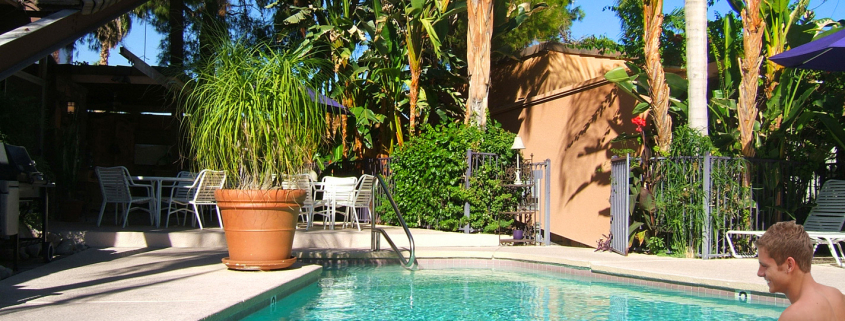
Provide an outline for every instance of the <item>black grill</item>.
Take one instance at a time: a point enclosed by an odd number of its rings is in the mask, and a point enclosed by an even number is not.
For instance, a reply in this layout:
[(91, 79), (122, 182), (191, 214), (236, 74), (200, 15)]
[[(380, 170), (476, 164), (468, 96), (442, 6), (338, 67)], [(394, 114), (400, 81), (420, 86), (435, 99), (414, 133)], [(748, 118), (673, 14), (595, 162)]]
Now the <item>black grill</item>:
[[(0, 241), (7, 240), (14, 245), (14, 268), (17, 269), (18, 251), (23, 243), (42, 243), (42, 253), (46, 261), (52, 260), (52, 246), (46, 241), (48, 210), (48, 188), (56, 186), (44, 178), (43, 174), (38, 171), (35, 164), (24, 147), (0, 143)], [(40, 200), (42, 204), (42, 234), (40, 238), (22, 238), (18, 235), (20, 212), (20, 204), (21, 200)]]

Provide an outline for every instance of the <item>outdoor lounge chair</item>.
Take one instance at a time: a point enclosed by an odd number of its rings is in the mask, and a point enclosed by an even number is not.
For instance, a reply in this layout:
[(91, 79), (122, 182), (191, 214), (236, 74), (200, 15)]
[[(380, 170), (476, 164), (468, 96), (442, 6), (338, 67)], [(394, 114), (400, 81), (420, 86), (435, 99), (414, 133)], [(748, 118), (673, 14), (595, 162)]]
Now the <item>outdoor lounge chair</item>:
[[(845, 260), (845, 256), (839, 243), (845, 241), (845, 233), (840, 231), (845, 223), (845, 180), (828, 180), (821, 189), (816, 199), (816, 206), (813, 207), (803, 225), (811, 239), (815, 242), (814, 252), (819, 243), (825, 243), (828, 245), (832, 255), (840, 267), (844, 267), (842, 261)], [(766, 231), (727, 231), (726, 236), (733, 257), (753, 257), (757, 254), (750, 255), (738, 254), (732, 241), (730, 236), (743, 235), (758, 237), (762, 236)]]

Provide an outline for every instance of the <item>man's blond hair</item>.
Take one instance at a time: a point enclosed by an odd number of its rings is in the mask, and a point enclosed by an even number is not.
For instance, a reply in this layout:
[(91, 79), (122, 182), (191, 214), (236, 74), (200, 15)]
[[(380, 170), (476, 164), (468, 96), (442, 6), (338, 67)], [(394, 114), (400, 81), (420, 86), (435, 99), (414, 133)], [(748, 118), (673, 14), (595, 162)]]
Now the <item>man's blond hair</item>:
[(788, 257), (792, 257), (798, 265), (799, 269), (805, 273), (810, 272), (813, 255), (813, 243), (808, 235), (802, 226), (797, 224), (792, 220), (787, 222), (780, 222), (770, 226), (764, 234), (756, 242), (756, 247), (766, 249), (767, 252), (775, 261), (779, 265), (783, 264)]

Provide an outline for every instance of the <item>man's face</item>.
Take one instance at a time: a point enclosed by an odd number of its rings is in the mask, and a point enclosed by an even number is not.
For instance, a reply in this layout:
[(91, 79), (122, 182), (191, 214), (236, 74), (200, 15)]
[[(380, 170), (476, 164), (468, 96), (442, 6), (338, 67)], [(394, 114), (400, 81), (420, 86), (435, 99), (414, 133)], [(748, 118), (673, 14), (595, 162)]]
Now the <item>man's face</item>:
[(758, 256), (759, 268), (757, 274), (759, 277), (763, 277), (766, 281), (769, 288), (769, 293), (774, 293), (779, 292), (783, 293), (788, 280), (787, 267), (787, 261), (780, 265), (778, 265), (774, 259), (769, 256), (768, 251), (764, 248), (758, 248)]

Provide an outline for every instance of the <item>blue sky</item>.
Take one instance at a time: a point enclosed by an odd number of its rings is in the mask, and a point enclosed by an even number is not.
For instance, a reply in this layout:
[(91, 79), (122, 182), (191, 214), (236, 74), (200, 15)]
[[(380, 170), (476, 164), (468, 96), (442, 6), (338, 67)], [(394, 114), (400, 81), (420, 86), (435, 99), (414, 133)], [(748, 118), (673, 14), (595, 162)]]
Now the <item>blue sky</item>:
[[(574, 0), (574, 4), (581, 7), (585, 14), (583, 21), (574, 23), (571, 30), (573, 37), (579, 38), (591, 35), (604, 35), (610, 38), (618, 40), (621, 32), (619, 19), (610, 11), (602, 10), (607, 6), (614, 4), (615, 0)], [(157, 62), (158, 46), (162, 36), (143, 22), (135, 22), (129, 35), (122, 45), (152, 65)], [(816, 11), (816, 18), (829, 17), (835, 20), (845, 19), (845, 0), (810, 0), (810, 8)], [(94, 63), (99, 59), (98, 53), (90, 50), (85, 46), (77, 46), (74, 61)], [(725, 0), (717, 0), (715, 4), (707, 10), (709, 19), (713, 19), (716, 13), (726, 13), (732, 11)], [(130, 65), (115, 49), (110, 54), (109, 65)], [(664, 12), (670, 12), (676, 8), (683, 6), (684, 0), (664, 0)]]

